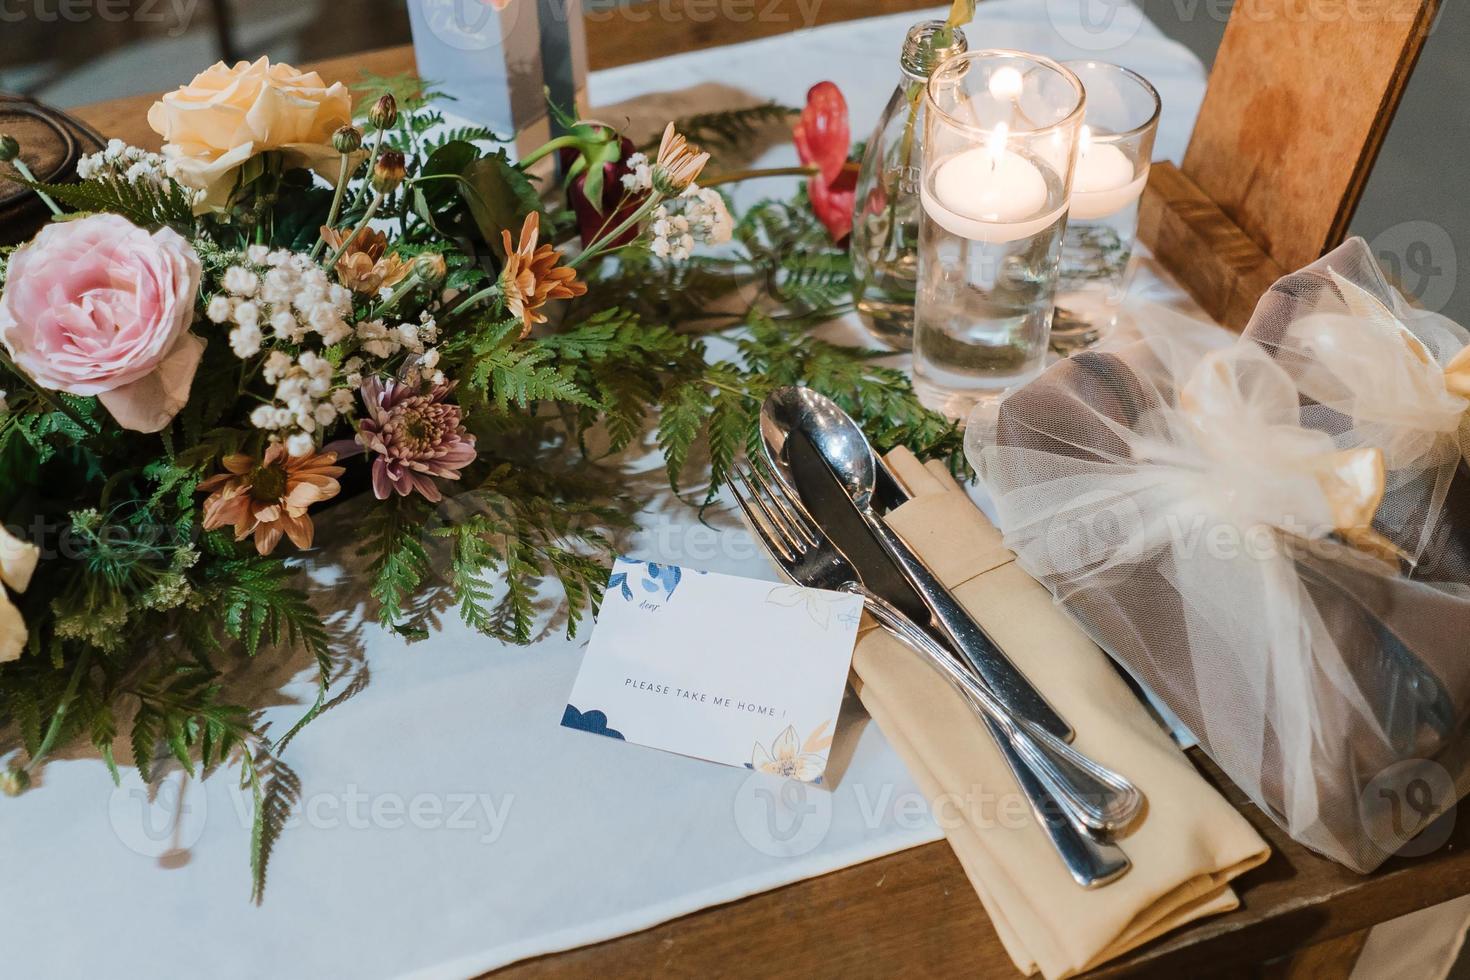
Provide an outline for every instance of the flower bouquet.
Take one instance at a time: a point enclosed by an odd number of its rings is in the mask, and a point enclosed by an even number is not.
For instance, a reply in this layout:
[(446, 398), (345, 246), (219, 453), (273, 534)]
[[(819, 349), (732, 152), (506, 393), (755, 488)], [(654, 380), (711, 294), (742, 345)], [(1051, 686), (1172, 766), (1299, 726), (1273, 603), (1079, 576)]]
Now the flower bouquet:
[[(886, 449), (902, 442), (924, 455), (961, 459), (955, 427), (916, 404), (904, 373), (874, 362), (878, 353), (819, 341), (808, 328), (850, 309), (848, 264), (804, 199), (764, 201), (733, 219), (710, 162), (760, 126), (781, 122), (794, 112), (774, 104), (675, 122), (646, 147), (603, 124), (564, 118), (564, 134), (516, 162), (494, 132), (448, 126), (433, 90), (413, 78), (368, 78), (358, 91), (264, 60), (211, 68), (152, 106), (147, 119), (165, 141), (160, 155), (115, 142), (82, 162), (77, 183), (37, 183), (14, 139), (0, 137), (0, 174), (30, 186), (56, 214), (34, 240), (0, 254), (0, 473), (0, 581), (0, 717), (7, 722), (5, 792), (23, 792), (41, 761), (64, 745), (90, 745), (117, 777), (119, 743), (145, 780), (173, 764), (192, 772), (236, 765), (257, 806), (251, 853), (257, 899), (270, 849), (298, 785), (278, 754), (302, 726), (355, 690), (344, 645), (297, 580), (295, 555), (324, 544), (359, 550), (380, 619), (409, 639), (424, 636), (429, 615), (449, 607), (487, 635), (525, 643), (538, 626), (532, 593), (544, 579), (561, 584), (569, 633), (599, 601), (615, 531), (629, 521), (618, 495), (617, 453), (644, 440), (658, 443), (675, 489), (692, 455), (707, 457), (710, 477), (696, 503), (713, 501), (737, 452), (755, 438), (754, 413), (771, 387), (804, 382), (838, 399)], [(299, 644), (315, 657), (319, 693), (296, 727), (274, 738), (221, 681), (271, 644)], [(371, 503), (354, 542), (319, 542), (312, 521), (324, 505), (355, 491)], [(557, 154), (563, 178), (538, 189), (536, 163)], [(704, 336), (727, 329), (736, 355), (712, 358)]]

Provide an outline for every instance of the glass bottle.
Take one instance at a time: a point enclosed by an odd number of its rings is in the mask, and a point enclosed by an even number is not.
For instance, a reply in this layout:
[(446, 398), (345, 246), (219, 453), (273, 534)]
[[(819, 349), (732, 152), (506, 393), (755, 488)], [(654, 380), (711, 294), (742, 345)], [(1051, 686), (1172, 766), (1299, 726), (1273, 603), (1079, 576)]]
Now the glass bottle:
[(921, 22), (909, 30), (900, 57), (900, 80), (865, 148), (856, 188), (853, 227), (850, 244), (856, 308), (869, 332), (882, 343), (899, 350), (912, 349), (914, 327), (914, 308), (918, 274), (918, 250), (920, 213), (919, 184), (924, 134), (924, 87), (931, 73), (946, 58), (967, 51), (967, 41), (960, 27), (948, 28), (943, 20)]

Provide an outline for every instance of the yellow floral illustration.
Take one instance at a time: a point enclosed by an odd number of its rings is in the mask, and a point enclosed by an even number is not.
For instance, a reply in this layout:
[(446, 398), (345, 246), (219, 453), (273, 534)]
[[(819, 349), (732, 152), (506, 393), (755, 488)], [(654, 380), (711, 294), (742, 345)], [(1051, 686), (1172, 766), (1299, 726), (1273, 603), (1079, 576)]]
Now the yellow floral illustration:
[(793, 726), (788, 725), (772, 743), (769, 751), (758, 742), (754, 745), (751, 768), (775, 775), (810, 782), (819, 781), (826, 765), (826, 752), (832, 742), (832, 736), (825, 731), (832, 724), (830, 719), (820, 725), (801, 743)]

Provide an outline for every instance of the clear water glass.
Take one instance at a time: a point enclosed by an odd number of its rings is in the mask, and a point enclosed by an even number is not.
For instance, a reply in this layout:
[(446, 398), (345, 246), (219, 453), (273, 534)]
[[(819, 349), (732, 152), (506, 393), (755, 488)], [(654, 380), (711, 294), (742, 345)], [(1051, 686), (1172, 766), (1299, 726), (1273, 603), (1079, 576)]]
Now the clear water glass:
[(1073, 194), (1063, 248), (1051, 342), (1060, 353), (1070, 353), (1095, 345), (1116, 326), (1131, 278), (1139, 203), (1148, 175), (1160, 111), (1159, 94), (1145, 78), (1126, 68), (1098, 61), (1071, 61), (1064, 64), (1080, 78), (1086, 91), (1086, 112), (1073, 181)]
[(954, 418), (965, 418), (979, 401), (994, 400), (1041, 371), (1047, 354), (1060, 257), (1085, 100), (1083, 85), (1071, 71), (1049, 58), (1010, 50), (982, 50), (953, 57), (934, 70), (926, 90), (925, 145), (920, 187), (923, 210), (920, 231), (919, 288), (916, 301), (914, 363), (916, 389), (923, 403)]
[(901, 53), (899, 82), (866, 146), (856, 188), (851, 248), (856, 309), (869, 333), (887, 346), (900, 350), (911, 350), (913, 340), (915, 296), (917, 287), (920, 209), (919, 184), (923, 144), (924, 87), (934, 67), (949, 57), (968, 49), (962, 30), (935, 19), (917, 24), (909, 30)]

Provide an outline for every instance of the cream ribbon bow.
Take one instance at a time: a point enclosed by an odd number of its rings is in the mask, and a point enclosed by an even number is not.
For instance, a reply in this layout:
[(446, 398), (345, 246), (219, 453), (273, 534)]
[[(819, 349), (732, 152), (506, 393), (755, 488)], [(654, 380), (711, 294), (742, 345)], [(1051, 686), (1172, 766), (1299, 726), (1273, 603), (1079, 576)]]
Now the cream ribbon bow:
[[(1190, 424), (1202, 446), (1215, 458), (1250, 464), (1249, 468), (1287, 485), (1295, 478), (1308, 477), (1320, 491), (1334, 531), (1352, 547), (1396, 567), (1401, 554), (1393, 542), (1371, 527), (1385, 492), (1386, 476), (1383, 453), (1379, 448), (1336, 449), (1328, 435), (1301, 427), (1296, 420), (1297, 391), (1288, 374), (1257, 346), (1251, 344), (1207, 353), (1178, 391), (1178, 409)], [(1292, 522), (1286, 497), (1276, 497), (1267, 505), (1255, 508), (1251, 518), (1291, 534), (1297, 531)]]
[[(1438, 365), (1429, 350), (1383, 302), (1365, 289), (1342, 276), (1334, 270), (1329, 271), (1350, 313), (1366, 322), (1369, 327), (1394, 333), (1415, 359), (1427, 366)], [(1465, 347), (1444, 366), (1442, 373), (1445, 390), (1450, 394), (1466, 400), (1465, 410), (1470, 412), (1470, 347)]]

